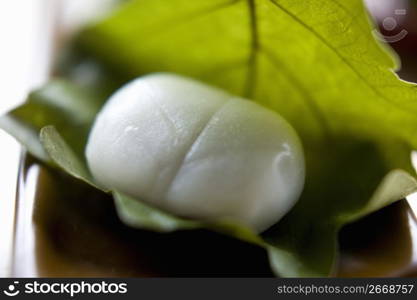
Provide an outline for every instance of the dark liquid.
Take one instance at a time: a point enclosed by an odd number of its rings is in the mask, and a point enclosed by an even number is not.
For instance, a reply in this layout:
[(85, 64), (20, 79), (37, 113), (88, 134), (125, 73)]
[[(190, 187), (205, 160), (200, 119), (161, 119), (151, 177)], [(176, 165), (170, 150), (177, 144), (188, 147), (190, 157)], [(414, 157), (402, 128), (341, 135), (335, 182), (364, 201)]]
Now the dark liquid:
[[(171, 276), (184, 277), (272, 277), (265, 251), (259, 247), (235, 240), (219, 234), (203, 230), (162, 234), (133, 229), (122, 224), (116, 215), (111, 197), (95, 190), (62, 173), (42, 166), (29, 157), (25, 161), (20, 174), (17, 204), (17, 216), (15, 250), (12, 276), (20, 277), (29, 276), (62, 277), (115, 277), (119, 276), (140, 277)], [(417, 223), (411, 210), (406, 201), (400, 201), (354, 224), (345, 227), (340, 234), (341, 256), (338, 271), (338, 276), (408, 276), (417, 275), (416, 257), (417, 253)]]

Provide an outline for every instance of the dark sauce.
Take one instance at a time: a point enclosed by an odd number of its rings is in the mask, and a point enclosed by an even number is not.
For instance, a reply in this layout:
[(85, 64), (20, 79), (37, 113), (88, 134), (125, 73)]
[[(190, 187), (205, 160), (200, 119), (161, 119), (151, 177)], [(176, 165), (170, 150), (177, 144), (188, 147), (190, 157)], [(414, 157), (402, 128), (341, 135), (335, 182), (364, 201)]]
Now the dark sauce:
[[(27, 156), (23, 158), (19, 181), (17, 207), (15, 253), (12, 276), (19, 277), (31, 276), (52, 277), (261, 277), (273, 277), (265, 251), (256, 246), (205, 230), (187, 231), (165, 234), (133, 229), (122, 224), (116, 215), (113, 202), (110, 196), (87, 186), (61, 172), (42, 165), (31, 157)], [(350, 277), (365, 276), (417, 276), (417, 222), (407, 202), (403, 200), (379, 211), (353, 224), (344, 227), (340, 234), (340, 243), (341, 253), (336, 276)]]
[(230, 238), (223, 235), (204, 230), (192, 231), (183, 231), (167, 234), (163, 234), (133, 229), (122, 224), (115, 213), (112, 198), (108, 195), (91, 188), (64, 174), (36, 162), (30, 157), (26, 157), (20, 176), (18, 200), (15, 253), (13, 276), (91, 277), (163, 277), (167, 276), (182, 277), (269, 277), (273, 275), (269, 267), (266, 252), (259, 247)]

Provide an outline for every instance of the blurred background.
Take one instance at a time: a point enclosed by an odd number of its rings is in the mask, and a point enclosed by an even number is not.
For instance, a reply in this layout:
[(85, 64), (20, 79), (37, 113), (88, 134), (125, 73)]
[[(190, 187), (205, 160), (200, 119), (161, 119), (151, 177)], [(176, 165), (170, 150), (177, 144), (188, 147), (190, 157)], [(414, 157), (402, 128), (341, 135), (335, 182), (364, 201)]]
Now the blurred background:
[[(55, 52), (79, 26), (90, 20), (98, 17), (107, 11), (115, 0), (2, 0), (0, 4), (0, 35), (1, 39), (0, 56), (0, 116), (24, 101), (29, 91), (41, 85), (48, 79)], [(0, 147), (1, 151), (0, 160), (0, 277), (4, 276), (9, 272), (15, 209), (16, 184), (20, 153), (20, 146), (13, 138), (0, 129)]]
[(402, 64), (399, 74), (403, 79), (415, 82), (417, 82), (417, 0), (366, 0), (369, 10), (377, 23), (379, 27), (380, 33), (375, 33), (376, 37), (388, 42), (393, 49), (397, 52), (401, 60)]
[[(0, 115), (24, 101), (27, 94), (30, 90), (42, 84), (48, 79), (56, 51), (60, 48), (76, 29), (87, 21), (98, 17), (109, 9), (117, 0), (2, 0), (0, 4), (0, 34), (1, 38), (0, 59)], [(384, 40), (389, 43), (398, 54), (402, 62), (399, 76), (405, 80), (417, 82), (417, 0), (365, 0), (375, 22), (379, 25), (379, 31), (374, 32), (376, 38)], [(16, 184), (20, 153), (20, 148), (14, 140), (0, 129), (0, 240), (0, 277), (7, 276), (11, 268), (10, 264), (15, 210), (15, 200)], [(416, 203), (417, 199), (409, 205)]]

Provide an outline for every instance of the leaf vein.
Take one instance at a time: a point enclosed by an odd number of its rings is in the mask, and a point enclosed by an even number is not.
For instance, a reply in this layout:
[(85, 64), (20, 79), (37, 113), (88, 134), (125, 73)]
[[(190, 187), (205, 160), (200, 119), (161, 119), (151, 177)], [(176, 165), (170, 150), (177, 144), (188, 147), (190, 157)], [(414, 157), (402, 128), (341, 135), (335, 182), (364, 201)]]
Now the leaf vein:
[(254, 91), (256, 83), (257, 71), (257, 59), (258, 55), (257, 54), (259, 47), (259, 37), (257, 19), (256, 5), (255, 0), (247, 0), (250, 24), (249, 23), (250, 39), (250, 48), (248, 60), (248, 72), (246, 80), (246, 90), (245, 94), (247, 98), (252, 98)]
[(299, 92), (307, 106), (319, 125), (323, 130), (326, 137), (329, 138), (331, 137), (331, 132), (330, 127), (324, 115), (314, 99), (306, 89), (300, 80), (295, 76), (292, 73), (278, 58), (265, 48), (261, 48), (262, 51), (274, 67), (278, 69), (278, 71), (284, 71), (289, 78), (288, 82), (295, 86), (297, 91)]
[(273, 0), (269, 0), (271, 3), (288, 15), (310, 32), (335, 54), (360, 80), (378, 96), (382, 99), (388, 104), (389, 104), (396, 109), (400, 110), (409, 114), (415, 114), (408, 110), (401, 107), (394, 103), (381, 92), (372, 84), (339, 52), (336, 47), (332, 45), (322, 36), (310, 26), (286, 8), (280, 4)]

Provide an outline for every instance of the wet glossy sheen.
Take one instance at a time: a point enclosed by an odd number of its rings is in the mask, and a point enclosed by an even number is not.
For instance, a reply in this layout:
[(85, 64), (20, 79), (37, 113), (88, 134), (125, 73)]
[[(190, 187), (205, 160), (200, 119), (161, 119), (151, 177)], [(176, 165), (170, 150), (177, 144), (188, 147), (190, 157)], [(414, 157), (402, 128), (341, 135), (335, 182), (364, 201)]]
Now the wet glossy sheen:
[[(272, 276), (264, 250), (257, 247), (206, 231), (183, 232), (166, 235), (131, 229), (120, 223), (115, 214), (111, 199), (105, 195), (87, 187), (81, 188), (77, 181), (52, 170), (43, 167), (27, 159), (20, 177), (15, 255), (13, 267), (13, 276), (72, 276), (77, 277), (135, 276), (139, 277), (160, 276), (264, 276)], [(416, 249), (417, 241), (416, 220), (406, 202), (402, 201), (387, 208), (344, 229), (341, 235), (342, 254), (338, 272), (338, 276), (417, 276)]]
[(90, 169), (96, 181), (106, 188), (117, 191), (141, 200), (178, 216), (209, 221), (226, 219), (243, 224), (258, 232), (262, 232), (280, 220), (296, 203), (303, 189), (305, 171), (303, 150), (297, 134), (290, 124), (278, 114), (252, 101), (234, 96), (216, 88), (186, 77), (167, 73), (156, 73), (140, 77), (122, 86), (110, 97), (97, 115), (89, 135), (85, 154)]

